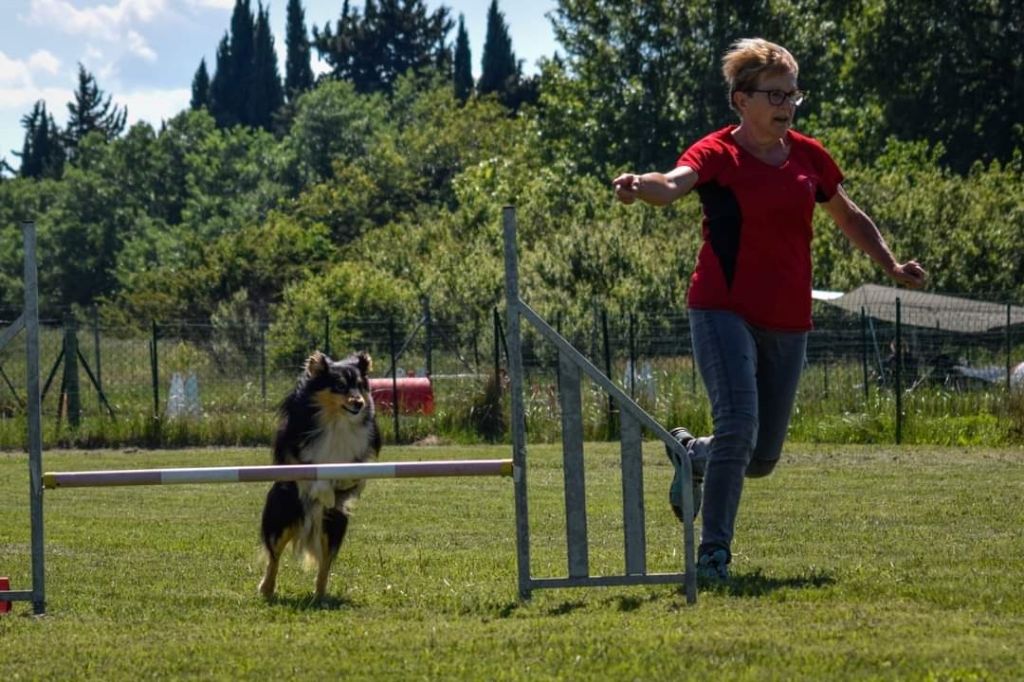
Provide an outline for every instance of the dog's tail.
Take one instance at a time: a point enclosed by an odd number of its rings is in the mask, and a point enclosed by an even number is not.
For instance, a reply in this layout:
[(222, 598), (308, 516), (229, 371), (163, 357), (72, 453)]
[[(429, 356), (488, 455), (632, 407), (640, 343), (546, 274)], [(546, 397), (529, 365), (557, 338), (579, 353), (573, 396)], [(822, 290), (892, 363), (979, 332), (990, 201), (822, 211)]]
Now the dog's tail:
[(293, 544), (293, 548), (297, 557), (302, 559), (303, 565), (306, 570), (311, 570), (320, 564), (326, 552), (323, 541), (322, 525), (324, 512), (324, 507), (322, 503), (313, 499), (305, 498), (302, 500), (303, 506), (303, 515), (302, 526)]

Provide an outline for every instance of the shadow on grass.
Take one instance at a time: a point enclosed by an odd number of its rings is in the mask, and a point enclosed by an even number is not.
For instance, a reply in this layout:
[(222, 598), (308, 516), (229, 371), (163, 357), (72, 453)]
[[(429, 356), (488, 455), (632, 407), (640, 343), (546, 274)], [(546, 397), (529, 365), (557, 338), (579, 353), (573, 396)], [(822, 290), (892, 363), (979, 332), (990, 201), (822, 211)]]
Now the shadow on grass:
[(293, 611), (332, 611), (356, 607), (356, 603), (346, 597), (328, 596), (318, 600), (313, 594), (302, 596), (275, 596), (265, 601), (269, 607), (287, 608)]
[(804, 575), (785, 577), (776, 577), (766, 576), (760, 569), (752, 573), (732, 575), (729, 580), (722, 582), (699, 582), (699, 587), (703, 590), (710, 592), (732, 596), (747, 597), (756, 597), (765, 596), (781, 589), (814, 589), (830, 586), (836, 582), (835, 578), (831, 572), (821, 571), (812, 571)]
[(548, 611), (549, 615), (553, 615), (555, 616), (568, 614), (578, 609), (586, 607), (586, 603), (582, 601), (568, 601), (562, 603)]

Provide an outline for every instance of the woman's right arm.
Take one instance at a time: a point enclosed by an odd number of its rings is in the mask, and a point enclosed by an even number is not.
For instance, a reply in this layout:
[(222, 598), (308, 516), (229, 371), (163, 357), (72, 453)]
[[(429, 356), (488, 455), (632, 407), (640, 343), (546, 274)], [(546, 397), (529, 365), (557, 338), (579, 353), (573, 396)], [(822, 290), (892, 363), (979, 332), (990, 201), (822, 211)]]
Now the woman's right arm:
[(666, 174), (653, 172), (640, 175), (629, 173), (622, 174), (613, 180), (616, 197), (624, 204), (631, 204), (637, 199), (656, 206), (665, 206), (685, 195), (696, 185), (698, 178), (697, 173), (688, 166), (680, 166)]

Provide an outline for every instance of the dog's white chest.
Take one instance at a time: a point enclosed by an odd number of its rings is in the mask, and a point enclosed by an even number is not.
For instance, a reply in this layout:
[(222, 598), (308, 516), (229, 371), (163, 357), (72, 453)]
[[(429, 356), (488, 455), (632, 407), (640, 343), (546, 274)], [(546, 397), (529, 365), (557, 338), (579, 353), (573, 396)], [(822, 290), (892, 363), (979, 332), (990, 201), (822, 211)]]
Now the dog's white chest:
[(363, 460), (368, 447), (369, 430), (364, 426), (338, 423), (326, 427), (306, 445), (303, 460), (316, 464), (329, 463), (345, 463)]

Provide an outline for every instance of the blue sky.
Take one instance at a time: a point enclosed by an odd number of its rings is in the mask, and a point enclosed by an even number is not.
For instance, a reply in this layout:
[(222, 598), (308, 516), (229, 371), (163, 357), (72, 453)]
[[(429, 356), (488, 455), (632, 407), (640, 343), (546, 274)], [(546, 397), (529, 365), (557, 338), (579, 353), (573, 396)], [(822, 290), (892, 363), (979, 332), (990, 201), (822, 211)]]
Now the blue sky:
[[(128, 108), (130, 122), (146, 120), (155, 125), (188, 105), (191, 80), (202, 56), (212, 71), (217, 43), (227, 29), (234, 0), (0, 0), (0, 155), (17, 167), (17, 160), (10, 150), (20, 150), (24, 135), (19, 120), (41, 98), (60, 126), (66, 121), (66, 107), (75, 86), (78, 61), (95, 74), (102, 89)], [(528, 73), (536, 72), (536, 60), (554, 53), (557, 48), (547, 14), (556, 7), (556, 0), (498, 0), (509, 26), (514, 49)], [(478, 75), (486, 26), (486, 15), (490, 0), (426, 0), (429, 6), (447, 5), (456, 19), (461, 12), (466, 18), (475, 71)], [(321, 26), (338, 18), (344, 0), (304, 0), (307, 24)], [(285, 0), (263, 0), (270, 10), (283, 75)], [(360, 0), (352, 0), (353, 7), (362, 6)]]

